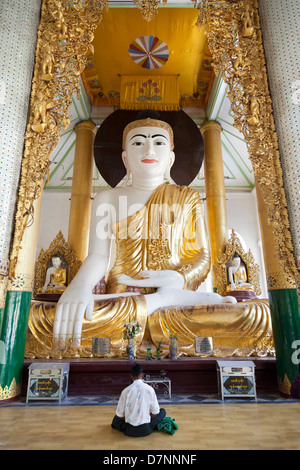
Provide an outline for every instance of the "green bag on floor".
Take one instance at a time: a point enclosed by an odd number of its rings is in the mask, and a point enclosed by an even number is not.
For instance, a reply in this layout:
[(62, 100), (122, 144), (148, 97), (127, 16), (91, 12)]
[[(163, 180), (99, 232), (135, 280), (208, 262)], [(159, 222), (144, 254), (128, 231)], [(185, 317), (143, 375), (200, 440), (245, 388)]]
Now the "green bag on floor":
[(178, 428), (178, 426), (175, 422), (175, 420), (169, 417), (165, 417), (158, 425), (157, 427), (158, 431), (160, 431), (168, 433), (172, 435), (173, 435)]

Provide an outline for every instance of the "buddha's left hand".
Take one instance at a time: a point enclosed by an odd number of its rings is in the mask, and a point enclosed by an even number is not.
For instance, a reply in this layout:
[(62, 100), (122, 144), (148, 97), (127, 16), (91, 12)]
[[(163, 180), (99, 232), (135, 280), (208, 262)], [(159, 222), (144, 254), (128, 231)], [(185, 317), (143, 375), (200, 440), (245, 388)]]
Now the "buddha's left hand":
[(156, 271), (150, 270), (140, 271), (140, 276), (144, 279), (135, 279), (128, 276), (124, 274), (118, 277), (118, 281), (120, 284), (137, 287), (150, 287), (157, 288), (166, 286), (173, 287), (180, 289), (183, 289), (184, 285), (184, 278), (181, 274), (176, 271), (172, 270), (164, 270)]

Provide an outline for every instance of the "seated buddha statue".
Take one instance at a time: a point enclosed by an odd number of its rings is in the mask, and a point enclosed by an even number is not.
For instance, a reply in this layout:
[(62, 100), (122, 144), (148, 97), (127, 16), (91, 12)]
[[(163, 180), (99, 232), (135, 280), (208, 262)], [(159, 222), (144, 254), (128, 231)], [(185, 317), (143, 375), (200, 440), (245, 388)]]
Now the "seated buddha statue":
[(253, 291), (254, 289), (251, 284), (247, 282), (248, 280), (247, 271), (245, 266), (240, 257), (235, 253), (232, 258), (231, 266), (228, 267), (228, 277), (229, 283), (227, 291), (244, 290), (249, 290)]
[(67, 282), (66, 273), (66, 269), (61, 267), (61, 263), (62, 261), (59, 255), (52, 256), (52, 266), (48, 268), (46, 272), (46, 276), (44, 285), (42, 289), (42, 293), (51, 294), (61, 294), (66, 288), (66, 280)]
[[(31, 312), (29, 324), (34, 338), (43, 343), (43, 336), (52, 335), (55, 347), (60, 351), (70, 343), (81, 349), (81, 355), (90, 355), (92, 338), (109, 337), (111, 342), (110, 354), (113, 358), (126, 356), (126, 346), (123, 339), (124, 325), (129, 319), (140, 322), (141, 329), (136, 338), (137, 357), (146, 357), (149, 347), (155, 351), (160, 343), (162, 357), (168, 353), (169, 333), (177, 333), (179, 354), (194, 355), (194, 340), (200, 336), (212, 336), (212, 331), (220, 338), (231, 333), (239, 338), (238, 348), (249, 342), (249, 334), (256, 336), (270, 332), (271, 325), (268, 310), (265, 305), (258, 311), (256, 306), (238, 304), (235, 298), (211, 292), (196, 291), (210, 271), (211, 262), (209, 242), (205, 224), (203, 208), (199, 192), (186, 186), (177, 185), (170, 181), (170, 169), (175, 159), (172, 127), (163, 120), (148, 118), (130, 122), (124, 129), (122, 158), (128, 175), (132, 175), (131, 182), (112, 188), (101, 190), (94, 199), (92, 212), (88, 255), (78, 272), (60, 298), (57, 306), (34, 304)], [(107, 294), (93, 294), (94, 287), (105, 275)], [(133, 286), (139, 292), (128, 292), (128, 286)], [(244, 337), (240, 334), (239, 327), (246, 333)]]

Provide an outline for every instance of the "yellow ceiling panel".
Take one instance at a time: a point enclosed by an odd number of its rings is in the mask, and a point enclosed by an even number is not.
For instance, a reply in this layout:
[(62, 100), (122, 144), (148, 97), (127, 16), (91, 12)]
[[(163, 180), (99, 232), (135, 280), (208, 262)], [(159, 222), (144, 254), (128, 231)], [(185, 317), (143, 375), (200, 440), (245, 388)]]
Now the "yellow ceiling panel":
[(178, 75), (178, 81), (181, 104), (186, 105), (205, 107), (213, 76), (213, 71), (211, 65), (211, 55), (209, 51), (203, 29), (196, 26), (197, 16), (197, 10), (192, 8), (165, 8), (161, 7), (153, 21), (146, 22), (137, 8), (110, 8), (108, 12), (104, 12), (102, 21), (96, 30), (93, 45), (95, 54), (88, 57), (88, 63), (83, 75), (83, 80), (93, 104), (118, 104), (122, 75), (156, 76)]

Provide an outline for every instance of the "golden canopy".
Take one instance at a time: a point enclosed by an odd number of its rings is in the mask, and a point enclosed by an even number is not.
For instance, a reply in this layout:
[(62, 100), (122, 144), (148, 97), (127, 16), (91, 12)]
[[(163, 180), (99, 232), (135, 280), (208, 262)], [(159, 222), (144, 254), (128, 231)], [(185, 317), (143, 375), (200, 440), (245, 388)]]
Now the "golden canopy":
[(205, 108), (214, 75), (211, 63), (211, 55), (208, 48), (203, 28), (199, 29), (196, 25), (197, 17), (197, 10), (193, 8), (166, 8), (162, 7), (154, 19), (149, 22), (142, 20), (140, 12), (136, 9), (122, 8), (110, 8), (108, 12), (104, 12), (102, 21), (96, 30), (93, 42), (94, 54), (89, 54), (87, 66), (82, 75), (85, 87), (94, 105), (120, 105), (121, 80), (122, 76), (138, 76), (150, 79), (155, 83), (155, 78), (159, 77), (172, 80), (174, 76), (178, 77), (179, 101), (182, 106), (198, 106)]

